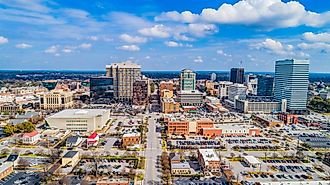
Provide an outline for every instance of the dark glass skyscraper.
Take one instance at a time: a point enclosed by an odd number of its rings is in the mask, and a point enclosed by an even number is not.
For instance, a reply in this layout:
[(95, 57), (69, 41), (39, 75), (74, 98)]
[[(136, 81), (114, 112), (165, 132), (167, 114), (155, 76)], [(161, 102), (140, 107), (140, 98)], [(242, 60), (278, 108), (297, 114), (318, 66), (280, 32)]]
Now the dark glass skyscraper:
[(257, 94), (259, 96), (273, 96), (273, 91), (274, 77), (273, 77), (269, 75), (259, 75), (258, 77)]
[(236, 83), (243, 84), (244, 82), (244, 68), (232, 68), (230, 74), (230, 80), (231, 82)]
[(90, 78), (90, 98), (92, 103), (107, 104), (108, 104), (113, 100), (114, 96), (113, 78), (109, 77), (98, 77), (94, 78)]

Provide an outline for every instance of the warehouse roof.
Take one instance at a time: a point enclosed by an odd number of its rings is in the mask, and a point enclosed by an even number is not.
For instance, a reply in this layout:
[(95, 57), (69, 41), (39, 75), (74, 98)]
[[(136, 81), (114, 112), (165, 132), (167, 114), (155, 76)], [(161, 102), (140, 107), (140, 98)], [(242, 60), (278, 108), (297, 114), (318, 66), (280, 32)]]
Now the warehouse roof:
[(107, 111), (106, 109), (67, 109), (62, 111), (61, 111), (53, 115), (48, 117), (49, 118), (91, 118), (104, 115)]

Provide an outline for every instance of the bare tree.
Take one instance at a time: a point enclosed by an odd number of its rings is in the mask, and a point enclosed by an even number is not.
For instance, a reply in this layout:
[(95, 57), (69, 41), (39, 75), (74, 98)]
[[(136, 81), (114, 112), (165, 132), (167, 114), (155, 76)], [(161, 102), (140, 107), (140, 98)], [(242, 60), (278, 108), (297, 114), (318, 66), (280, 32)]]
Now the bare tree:
[(30, 166), (31, 163), (27, 160), (24, 158), (20, 158), (18, 162), (18, 164), (21, 168), (25, 169)]

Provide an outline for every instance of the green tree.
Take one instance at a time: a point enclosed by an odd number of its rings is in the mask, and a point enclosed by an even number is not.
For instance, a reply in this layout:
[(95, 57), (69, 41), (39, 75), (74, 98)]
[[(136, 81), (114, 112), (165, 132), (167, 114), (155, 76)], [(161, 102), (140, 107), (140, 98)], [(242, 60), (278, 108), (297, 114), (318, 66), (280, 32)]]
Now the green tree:
[(7, 124), (4, 128), (4, 130), (3, 130), (5, 135), (10, 136), (14, 134), (15, 132), (15, 126), (11, 124)]

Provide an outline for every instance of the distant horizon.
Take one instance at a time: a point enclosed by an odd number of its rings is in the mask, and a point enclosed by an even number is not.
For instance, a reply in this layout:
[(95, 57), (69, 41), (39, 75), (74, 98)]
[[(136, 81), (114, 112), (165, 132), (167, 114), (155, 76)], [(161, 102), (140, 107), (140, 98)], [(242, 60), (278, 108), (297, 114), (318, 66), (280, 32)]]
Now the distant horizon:
[[(13, 69), (0, 69), (0, 73), (3, 72), (43, 72), (106, 72), (106, 70), (83, 70), (85, 69), (80, 70), (76, 70), (68, 69), (58, 70), (36, 69), (25, 69), (21, 70)], [(182, 69), (178, 70), (141, 70), (141, 72), (180, 72)], [(230, 72), (230, 68), (229, 70), (192, 70), (195, 72)], [(275, 71), (244, 71), (244, 73), (275, 73)], [(313, 72), (309, 72), (309, 74), (330, 74), (330, 72), (315, 72), (311, 71)]]

